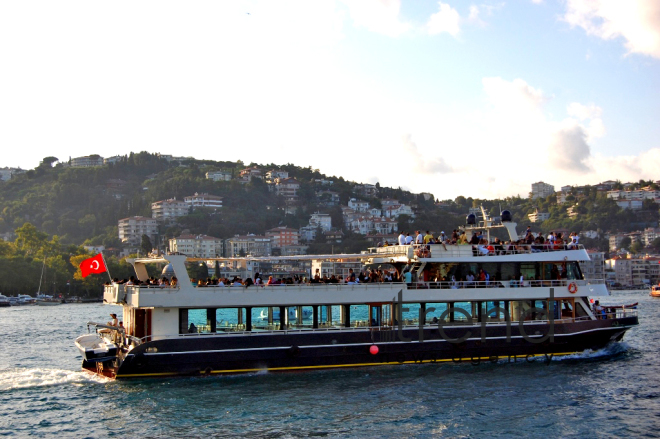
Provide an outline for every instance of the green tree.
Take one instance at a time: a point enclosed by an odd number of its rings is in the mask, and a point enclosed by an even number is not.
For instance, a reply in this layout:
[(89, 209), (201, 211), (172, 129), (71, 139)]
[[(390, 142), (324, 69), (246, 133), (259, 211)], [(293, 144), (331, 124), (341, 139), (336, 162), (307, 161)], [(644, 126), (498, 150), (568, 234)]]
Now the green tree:
[(141, 238), (141, 245), (140, 247), (144, 255), (148, 255), (152, 250), (153, 246), (149, 237), (145, 234), (143, 234)]
[(629, 249), (632, 243), (630, 237), (624, 237), (620, 242), (618, 248), (623, 249)]

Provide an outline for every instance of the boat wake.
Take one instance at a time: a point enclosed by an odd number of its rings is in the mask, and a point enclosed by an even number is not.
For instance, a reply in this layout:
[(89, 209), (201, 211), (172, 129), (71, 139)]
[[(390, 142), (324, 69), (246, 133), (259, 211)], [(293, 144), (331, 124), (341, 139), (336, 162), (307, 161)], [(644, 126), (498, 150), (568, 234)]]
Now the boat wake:
[(103, 384), (113, 381), (107, 378), (81, 371), (76, 371), (56, 369), (31, 368), (33, 369), (16, 369), (0, 371), (0, 391), (5, 391), (19, 389), (24, 389), (71, 384), (81, 384), (92, 383)]
[(630, 347), (624, 342), (613, 342), (601, 349), (593, 350), (588, 349), (583, 352), (561, 356), (556, 356), (552, 358), (552, 361), (581, 360), (591, 360), (615, 357), (628, 351)]

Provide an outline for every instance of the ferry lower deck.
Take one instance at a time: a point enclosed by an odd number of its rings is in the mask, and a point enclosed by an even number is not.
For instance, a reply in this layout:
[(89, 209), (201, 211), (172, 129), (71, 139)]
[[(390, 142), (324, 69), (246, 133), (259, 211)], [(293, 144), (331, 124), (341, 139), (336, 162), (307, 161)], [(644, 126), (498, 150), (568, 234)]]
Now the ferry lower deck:
[(398, 324), (394, 326), (302, 329), (244, 332), (197, 333), (144, 342), (121, 354), (117, 359), (100, 363), (83, 363), (84, 369), (118, 379), (182, 375), (186, 376), (298, 370), (420, 363), (439, 363), (448, 361), (495, 362), (504, 359), (511, 361), (526, 361), (535, 355), (553, 356), (598, 349), (622, 338), (626, 330), (638, 323), (636, 311), (623, 309), (610, 314), (603, 319), (574, 319), (488, 322), (442, 322), (412, 325)]

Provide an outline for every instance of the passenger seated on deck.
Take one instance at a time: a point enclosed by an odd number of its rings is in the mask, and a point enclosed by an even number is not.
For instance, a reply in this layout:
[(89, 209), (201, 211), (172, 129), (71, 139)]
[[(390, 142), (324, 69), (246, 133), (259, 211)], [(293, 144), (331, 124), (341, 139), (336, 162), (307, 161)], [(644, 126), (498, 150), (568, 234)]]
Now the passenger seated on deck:
[(174, 287), (178, 285), (178, 280), (174, 275), (171, 279), (170, 284), (170, 286)]
[(198, 332), (197, 327), (193, 324), (195, 323), (190, 323), (190, 325), (188, 331), (190, 333), (196, 333)]
[[(110, 313), (111, 321), (107, 322), (108, 327), (109, 326), (116, 327), (118, 326), (118, 322), (117, 315), (114, 313)], [(98, 331), (99, 333), (108, 334), (112, 332), (112, 329), (108, 328), (103, 328)]]

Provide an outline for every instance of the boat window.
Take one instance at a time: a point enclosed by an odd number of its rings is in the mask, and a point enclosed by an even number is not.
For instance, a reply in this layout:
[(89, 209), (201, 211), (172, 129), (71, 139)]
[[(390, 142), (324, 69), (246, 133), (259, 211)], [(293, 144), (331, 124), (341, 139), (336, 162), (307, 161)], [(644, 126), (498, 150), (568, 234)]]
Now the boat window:
[(320, 306), (319, 315), (319, 327), (341, 326), (341, 322), (340, 305), (333, 305), (331, 306)]
[(520, 266), (520, 273), (524, 278), (524, 280), (532, 280), (536, 279), (537, 276), (536, 265), (535, 263), (521, 263)]
[(519, 279), (518, 269), (517, 268), (517, 264), (507, 263), (502, 263), (500, 266), (501, 279), (506, 281), (512, 279)]
[(188, 333), (192, 334), (197, 333), (211, 333), (211, 322), (208, 320), (207, 311), (206, 309), (186, 309), (187, 313)]
[[(476, 319), (476, 315), (473, 316), (471, 312), (472, 310), (472, 302), (454, 302), (454, 309), (461, 309), (466, 311), (467, 315), (472, 317), (473, 321), (477, 320)], [(465, 322), (468, 320), (467, 316), (463, 313), (459, 311), (454, 311), (454, 322)]]
[(215, 315), (217, 332), (222, 332), (241, 331), (245, 330), (246, 314), (246, 308), (223, 308), (221, 309), (217, 309)]
[(575, 305), (575, 312), (576, 318), (580, 317), (584, 317), (588, 316), (588, 312), (584, 309), (583, 305), (584, 304), (576, 300)]
[(368, 305), (350, 305), (350, 326), (353, 327), (370, 326), (370, 321), (369, 316)]
[(287, 308), (287, 315), (288, 327), (292, 329), (296, 329), (313, 328), (313, 306), (291, 306)]
[[(426, 324), (430, 324), (435, 323), (441, 318), (442, 314), (446, 311), (448, 307), (447, 303), (426, 303), (426, 308), (427, 312), (426, 317)], [(445, 316), (445, 321), (449, 320), (449, 316)], [(428, 311), (432, 308), (436, 309), (433, 311)], [(434, 322), (434, 318), (436, 319)]]
[(562, 309), (561, 314), (562, 318), (572, 318), (573, 316), (573, 307), (572, 300), (563, 300), (562, 303)]
[(582, 276), (581, 271), (577, 262), (571, 261), (573, 262), (567, 262), (566, 265), (567, 279), (572, 280), (582, 279)]
[(506, 321), (506, 310), (504, 301), (488, 301), (483, 304), (484, 309), (483, 313), (487, 315), (489, 321)]
[[(280, 307), (254, 307), (251, 312), (252, 324), (252, 330), (280, 330)], [(295, 311), (294, 309), (293, 314), (295, 323)]]
[[(529, 310), (533, 307), (532, 301), (511, 301), (512, 316), (511, 317), (512, 321), (520, 321), (522, 316)], [(525, 320), (532, 320), (532, 313), (527, 313), (525, 316)]]

